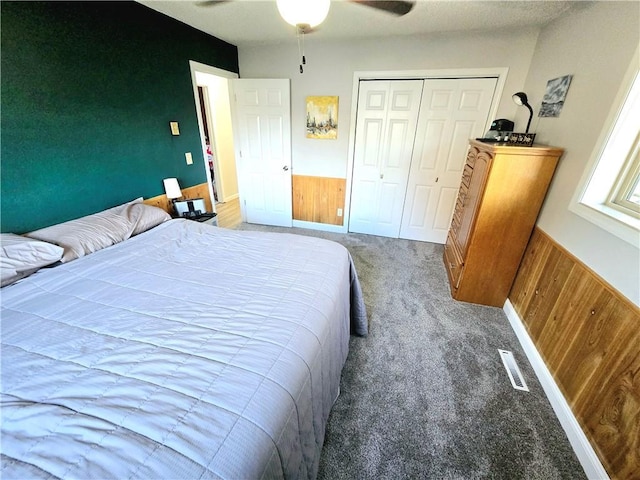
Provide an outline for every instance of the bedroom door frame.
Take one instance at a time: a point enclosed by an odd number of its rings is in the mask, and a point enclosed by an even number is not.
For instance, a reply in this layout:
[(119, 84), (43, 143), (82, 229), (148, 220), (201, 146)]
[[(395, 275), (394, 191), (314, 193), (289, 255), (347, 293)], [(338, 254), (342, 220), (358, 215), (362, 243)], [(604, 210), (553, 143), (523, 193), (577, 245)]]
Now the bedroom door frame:
[[(224, 78), (230, 80), (239, 78), (238, 74), (234, 72), (228, 71), (191, 60), (189, 62), (194, 98), (196, 112), (201, 142), (202, 155), (204, 160), (203, 167), (205, 171), (210, 199), (212, 206), (213, 212), (216, 212), (215, 199), (213, 188), (211, 175), (208, 164), (204, 126), (200, 107), (198, 90), (197, 73), (202, 73)], [(210, 122), (209, 128), (215, 132), (215, 122)], [(217, 172), (218, 176), (217, 180), (219, 189), (221, 180), (218, 168)], [(215, 148), (215, 140), (211, 139), (211, 148)], [(215, 158), (220, 158), (216, 153)], [(215, 133), (211, 136), (215, 137)]]
[(348, 155), (344, 212), (345, 216), (341, 233), (348, 233), (350, 217), (352, 186), (355, 148), (356, 118), (358, 106), (360, 80), (374, 80), (441, 79), (493, 77), (497, 79), (496, 89), (492, 101), (485, 131), (489, 128), (492, 121), (496, 116), (506, 81), (509, 69), (508, 67), (498, 67), (494, 68), (475, 68), (451, 69), (375, 71), (355, 71), (353, 77)]

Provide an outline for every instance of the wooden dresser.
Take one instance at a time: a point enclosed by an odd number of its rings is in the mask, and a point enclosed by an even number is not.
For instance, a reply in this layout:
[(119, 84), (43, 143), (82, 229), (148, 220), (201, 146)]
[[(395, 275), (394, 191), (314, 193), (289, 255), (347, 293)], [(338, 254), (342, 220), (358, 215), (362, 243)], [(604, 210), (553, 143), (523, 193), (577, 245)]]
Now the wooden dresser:
[(505, 303), (555, 169), (563, 150), (559, 148), (541, 146), (521, 147), (492, 144), (471, 140), (451, 224), (444, 251), (444, 258), (453, 298), (462, 301), (500, 307)]

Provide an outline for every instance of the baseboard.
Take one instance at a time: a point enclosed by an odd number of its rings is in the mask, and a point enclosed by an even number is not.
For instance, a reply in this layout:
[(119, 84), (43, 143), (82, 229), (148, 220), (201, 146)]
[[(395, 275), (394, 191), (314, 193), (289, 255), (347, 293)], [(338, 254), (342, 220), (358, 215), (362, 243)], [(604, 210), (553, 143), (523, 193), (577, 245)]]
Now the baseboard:
[(239, 193), (235, 193), (235, 194), (227, 196), (223, 199), (222, 198), (222, 203), (226, 203), (228, 202), (236, 199), (239, 198)]
[(320, 223), (306, 221), (296, 220), (292, 220), (292, 226), (295, 227), (331, 232), (336, 233), (346, 233), (346, 227), (341, 225), (336, 225)]
[(572, 447), (588, 478), (594, 480), (610, 479), (608, 475), (571, 409), (543, 360), (518, 314), (508, 298), (504, 305), (503, 309), (541, 384), (569, 440)]

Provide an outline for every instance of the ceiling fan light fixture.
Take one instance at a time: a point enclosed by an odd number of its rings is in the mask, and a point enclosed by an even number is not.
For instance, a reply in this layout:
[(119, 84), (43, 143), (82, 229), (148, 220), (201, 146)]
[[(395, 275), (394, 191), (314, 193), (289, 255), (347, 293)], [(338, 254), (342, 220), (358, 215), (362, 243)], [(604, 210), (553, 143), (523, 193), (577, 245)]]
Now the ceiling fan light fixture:
[(315, 27), (324, 21), (328, 14), (330, 4), (330, 0), (277, 0), (277, 6), (281, 16), (288, 23), (293, 26), (302, 27), (304, 31)]

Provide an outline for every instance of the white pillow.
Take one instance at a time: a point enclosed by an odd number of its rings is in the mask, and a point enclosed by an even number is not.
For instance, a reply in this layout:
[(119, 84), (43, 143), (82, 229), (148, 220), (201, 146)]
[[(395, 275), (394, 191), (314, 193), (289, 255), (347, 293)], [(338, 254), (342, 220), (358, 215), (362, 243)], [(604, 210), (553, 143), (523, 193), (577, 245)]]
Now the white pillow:
[(97, 213), (27, 233), (26, 236), (32, 238), (55, 244), (65, 248), (61, 261), (65, 263), (127, 239), (131, 236), (134, 226), (131, 220), (123, 213), (133, 205), (141, 203), (142, 197), (131, 202)]
[(0, 243), (1, 247), (0, 258), (0, 268), (1, 286), (3, 287), (12, 283), (33, 273), (43, 267), (54, 263), (61, 259), (64, 250), (59, 246), (13, 234), (0, 234)]
[(142, 203), (137, 203), (128, 206), (123, 213), (132, 223), (132, 229), (131, 236), (134, 236), (152, 228), (166, 221), (171, 219), (171, 216), (165, 211), (160, 208)]

